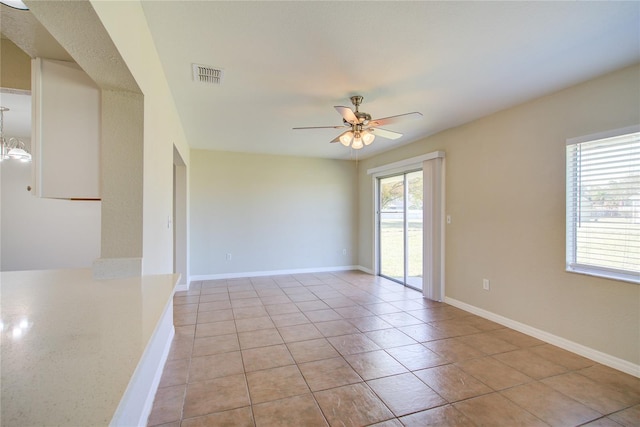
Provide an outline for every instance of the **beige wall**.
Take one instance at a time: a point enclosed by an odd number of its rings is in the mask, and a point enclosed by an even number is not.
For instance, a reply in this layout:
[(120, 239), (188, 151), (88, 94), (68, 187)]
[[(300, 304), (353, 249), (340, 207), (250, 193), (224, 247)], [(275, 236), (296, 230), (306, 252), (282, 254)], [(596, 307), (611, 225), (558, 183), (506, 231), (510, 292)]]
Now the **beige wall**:
[(7, 88), (25, 90), (31, 90), (31, 58), (19, 48), (10, 40), (2, 38), (0, 41), (0, 87)]
[[(209, 276), (226, 274), (338, 267), (353, 265), (356, 260), (355, 255), (357, 222), (356, 164), (349, 161), (193, 150), (191, 154), (190, 184), (191, 200), (191, 213), (190, 217), (191, 237), (190, 259), (192, 276)], [(226, 261), (226, 253), (232, 253), (232, 260)], [(347, 255), (343, 255), (343, 249), (347, 249)]]
[[(372, 180), (366, 173), (366, 169), (436, 150), (446, 151), (446, 213), (452, 216), (452, 223), (446, 227), (446, 296), (636, 364), (640, 364), (640, 285), (565, 273), (565, 139), (636, 124), (640, 121), (640, 66), (633, 66), (444, 132), (362, 162), (359, 174), (359, 263), (368, 269), (373, 267)], [(491, 279), (491, 291), (482, 290), (482, 278)]]

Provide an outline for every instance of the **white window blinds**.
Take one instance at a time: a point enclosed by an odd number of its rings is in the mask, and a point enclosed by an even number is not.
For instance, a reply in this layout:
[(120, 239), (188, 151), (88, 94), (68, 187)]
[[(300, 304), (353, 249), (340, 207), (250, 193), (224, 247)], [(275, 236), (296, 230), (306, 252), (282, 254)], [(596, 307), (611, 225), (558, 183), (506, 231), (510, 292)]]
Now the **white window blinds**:
[(640, 283), (640, 131), (633, 132), (587, 140), (583, 137), (581, 142), (569, 141), (566, 149), (567, 173), (567, 211), (567, 270), (630, 281)]

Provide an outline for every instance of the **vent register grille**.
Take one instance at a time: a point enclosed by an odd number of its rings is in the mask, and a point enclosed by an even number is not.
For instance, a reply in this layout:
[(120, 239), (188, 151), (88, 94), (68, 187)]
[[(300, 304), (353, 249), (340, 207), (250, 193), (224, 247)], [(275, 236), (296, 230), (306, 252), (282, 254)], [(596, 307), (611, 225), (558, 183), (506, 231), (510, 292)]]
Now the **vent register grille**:
[(194, 81), (207, 84), (220, 85), (222, 81), (224, 73), (222, 69), (204, 65), (196, 64), (192, 64), (193, 76)]

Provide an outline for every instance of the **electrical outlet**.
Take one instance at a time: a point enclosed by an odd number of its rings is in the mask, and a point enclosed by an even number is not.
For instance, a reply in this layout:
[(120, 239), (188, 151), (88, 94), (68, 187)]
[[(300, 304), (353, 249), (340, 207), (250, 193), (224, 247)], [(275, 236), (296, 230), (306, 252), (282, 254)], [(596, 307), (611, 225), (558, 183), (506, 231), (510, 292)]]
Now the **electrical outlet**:
[(447, 215), (446, 218), (446, 222), (447, 224), (451, 224), (452, 221), (451, 216), (452, 215)]
[(232, 255), (231, 253), (227, 253), (226, 255), (226, 259), (227, 261), (231, 261), (232, 259)]
[(488, 291), (489, 289), (490, 291), (490, 283), (489, 279), (483, 279), (483, 289)]
[(347, 251), (346, 248), (342, 250), (342, 255), (346, 256), (347, 255)]

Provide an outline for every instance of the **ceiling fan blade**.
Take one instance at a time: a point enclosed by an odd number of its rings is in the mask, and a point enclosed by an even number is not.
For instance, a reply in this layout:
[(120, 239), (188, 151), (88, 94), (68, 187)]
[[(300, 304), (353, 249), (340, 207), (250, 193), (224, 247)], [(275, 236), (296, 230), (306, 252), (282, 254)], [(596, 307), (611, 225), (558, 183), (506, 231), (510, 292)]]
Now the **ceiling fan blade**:
[(385, 125), (392, 124), (410, 119), (415, 119), (423, 117), (422, 113), (417, 112), (408, 113), (384, 118), (371, 120), (369, 123), (370, 126), (381, 126)]
[(334, 106), (334, 107), (343, 118), (346, 122), (353, 124), (359, 124), (359, 121), (352, 110), (348, 107), (340, 106)]
[(295, 130), (312, 129), (341, 129), (347, 127), (347, 126), (342, 125), (340, 126), (329, 126), (309, 127), (297, 127), (291, 128)]
[(351, 129), (348, 130), (342, 133), (332, 140), (329, 142), (332, 143), (340, 142), (340, 137), (341, 137), (345, 134), (351, 131)]
[(399, 138), (403, 136), (403, 134), (401, 133), (396, 132), (378, 128), (369, 128), (367, 129), (371, 132), (376, 136), (379, 136), (385, 138), (394, 140)]

